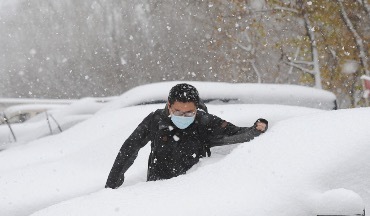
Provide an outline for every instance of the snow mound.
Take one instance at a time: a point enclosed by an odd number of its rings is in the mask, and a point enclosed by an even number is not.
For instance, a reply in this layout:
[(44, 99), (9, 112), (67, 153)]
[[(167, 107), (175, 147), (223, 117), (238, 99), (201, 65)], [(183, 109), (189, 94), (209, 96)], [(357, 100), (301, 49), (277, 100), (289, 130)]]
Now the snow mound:
[(357, 212), (359, 208), (360, 209), (364, 208), (364, 204), (362, 198), (356, 193), (352, 191), (342, 188), (338, 188), (340, 189), (335, 189), (327, 191), (321, 194), (316, 197), (316, 214), (327, 215), (353, 215), (353, 212)]
[(370, 206), (370, 155), (369, 134), (370, 122), (366, 116), (370, 116), (370, 108), (324, 112), (288, 119), (274, 124), (268, 132), (248, 143), (241, 144), (225, 157), (217, 162), (213, 163), (207, 163), (207, 158), (185, 175), (164, 181), (138, 183), (130, 186), (123, 186), (116, 190), (106, 189), (52, 206), (33, 214), (32, 216), (85, 215), (218, 215), (251, 215), (268, 216), (272, 215), (285, 216), (307, 215), (333, 213), (328, 211), (335, 210), (334, 214), (347, 214), (349, 210), (353, 214), (361, 214), (364, 206)]

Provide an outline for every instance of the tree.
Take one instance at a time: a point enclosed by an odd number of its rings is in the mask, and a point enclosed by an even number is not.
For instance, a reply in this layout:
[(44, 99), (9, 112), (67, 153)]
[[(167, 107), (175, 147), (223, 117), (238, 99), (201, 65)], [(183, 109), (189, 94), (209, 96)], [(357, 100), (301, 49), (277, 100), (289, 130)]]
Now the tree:
[(343, 0), (337, 0), (338, 3), (340, 7), (340, 12), (343, 20), (348, 29), (351, 33), (352, 34), (356, 44), (357, 50), (358, 48), (359, 57), (361, 64), (363, 68), (364, 72), (365, 75), (370, 76), (370, 70), (367, 62), (368, 60), (368, 56), (367, 51), (365, 48), (365, 46), (362, 38), (357, 31), (353, 25), (351, 20), (349, 18), (346, 10), (343, 4)]

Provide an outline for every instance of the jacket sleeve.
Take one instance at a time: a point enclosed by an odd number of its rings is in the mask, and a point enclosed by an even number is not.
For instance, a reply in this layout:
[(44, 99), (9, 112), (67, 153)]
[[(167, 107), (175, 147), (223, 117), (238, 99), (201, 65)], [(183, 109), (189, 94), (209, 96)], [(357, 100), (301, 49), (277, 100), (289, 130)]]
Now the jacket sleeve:
[(232, 144), (247, 142), (253, 139), (261, 134), (262, 132), (256, 129), (256, 123), (250, 127), (238, 127), (229, 122), (226, 121), (218, 117), (213, 115), (207, 114), (206, 126), (207, 130), (207, 136), (208, 140), (207, 142), (211, 147)]
[(150, 138), (149, 136), (150, 132), (149, 130), (153, 115), (153, 113), (151, 113), (142, 121), (134, 131), (123, 144), (116, 158), (112, 168), (110, 172), (106, 183), (105, 188), (110, 188), (114, 189), (119, 187), (123, 184), (124, 180), (124, 174), (133, 163), (137, 156), (140, 149), (145, 146), (148, 142)]

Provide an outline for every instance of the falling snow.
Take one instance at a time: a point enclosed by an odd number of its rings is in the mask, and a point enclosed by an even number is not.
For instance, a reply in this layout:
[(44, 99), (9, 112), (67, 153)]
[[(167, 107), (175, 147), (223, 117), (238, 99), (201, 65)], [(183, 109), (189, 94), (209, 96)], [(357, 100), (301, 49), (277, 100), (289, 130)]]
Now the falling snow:
[[(256, 0), (224, 3), (215, 1), (192, 2), (176, 0), (171, 5), (160, 2), (115, 1), (105, 0), (104, 7), (97, 2), (81, 1), (77, 5), (70, 2), (63, 4), (56, 2), (49, 4), (45, 0), (36, 1), (31, 4), (21, 4), (21, 0), (7, 1), (0, 2), (0, 46), (2, 50), (0, 61), (0, 97), (31, 97), (28, 93), (32, 88), (32, 97), (54, 98), (76, 98), (96, 96), (113, 96), (118, 95), (138, 85), (160, 81), (191, 80), (234, 82), (239, 83), (275, 83), (294, 84), (322, 88), (338, 93), (338, 105), (343, 108), (363, 106), (364, 102), (359, 96), (364, 92), (358, 76), (370, 73), (369, 53), (366, 49), (367, 31), (370, 24), (369, 15), (369, 5), (366, 1), (323, 1), (318, 4), (313, 1), (306, 1), (302, 4), (280, 4), (276, 1), (266, 1)], [(341, 80), (341, 74), (351, 74), (354, 78), (349, 85)], [(323, 73), (330, 70), (331, 75), (322, 74), (318, 77), (311, 78), (309, 74)], [(313, 41), (308, 37), (306, 28), (316, 37)], [(311, 47), (315, 43), (318, 53), (314, 54)], [(350, 93), (347, 86), (352, 86), (355, 91)], [(307, 13), (309, 19), (305, 20), (302, 11)], [(324, 43), (321, 38), (325, 38), (332, 43)], [(346, 61), (358, 61), (357, 66)], [(318, 60), (306, 62), (316, 56)], [(343, 2), (343, 10), (340, 6), (339, 2)], [(40, 16), (49, 18), (40, 20)], [(336, 84), (327, 86), (325, 83)], [(307, 27), (307, 21), (312, 23)], [(311, 71), (313, 65), (315, 70)]]
[(173, 138), (175, 141), (179, 141), (180, 139), (178, 136), (174, 135)]

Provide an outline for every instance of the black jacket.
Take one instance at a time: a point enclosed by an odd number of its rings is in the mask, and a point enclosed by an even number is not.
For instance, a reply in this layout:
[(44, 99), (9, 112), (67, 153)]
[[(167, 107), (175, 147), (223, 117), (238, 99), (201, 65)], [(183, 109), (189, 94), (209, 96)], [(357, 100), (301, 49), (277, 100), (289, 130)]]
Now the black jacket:
[(149, 181), (153, 181), (161, 179), (168, 179), (185, 173), (203, 157), (206, 155), (206, 144), (210, 147), (238, 143), (246, 142), (261, 134), (254, 126), (250, 127), (238, 127), (216, 116), (198, 110), (194, 121), (187, 129), (178, 129), (172, 122), (169, 116), (168, 109), (159, 109), (149, 114), (139, 125), (124, 143), (121, 148), (117, 156), (106, 183), (106, 188), (118, 188), (124, 181), (124, 174), (133, 163), (137, 156), (139, 150), (151, 140), (151, 152), (149, 157), (147, 179)]

